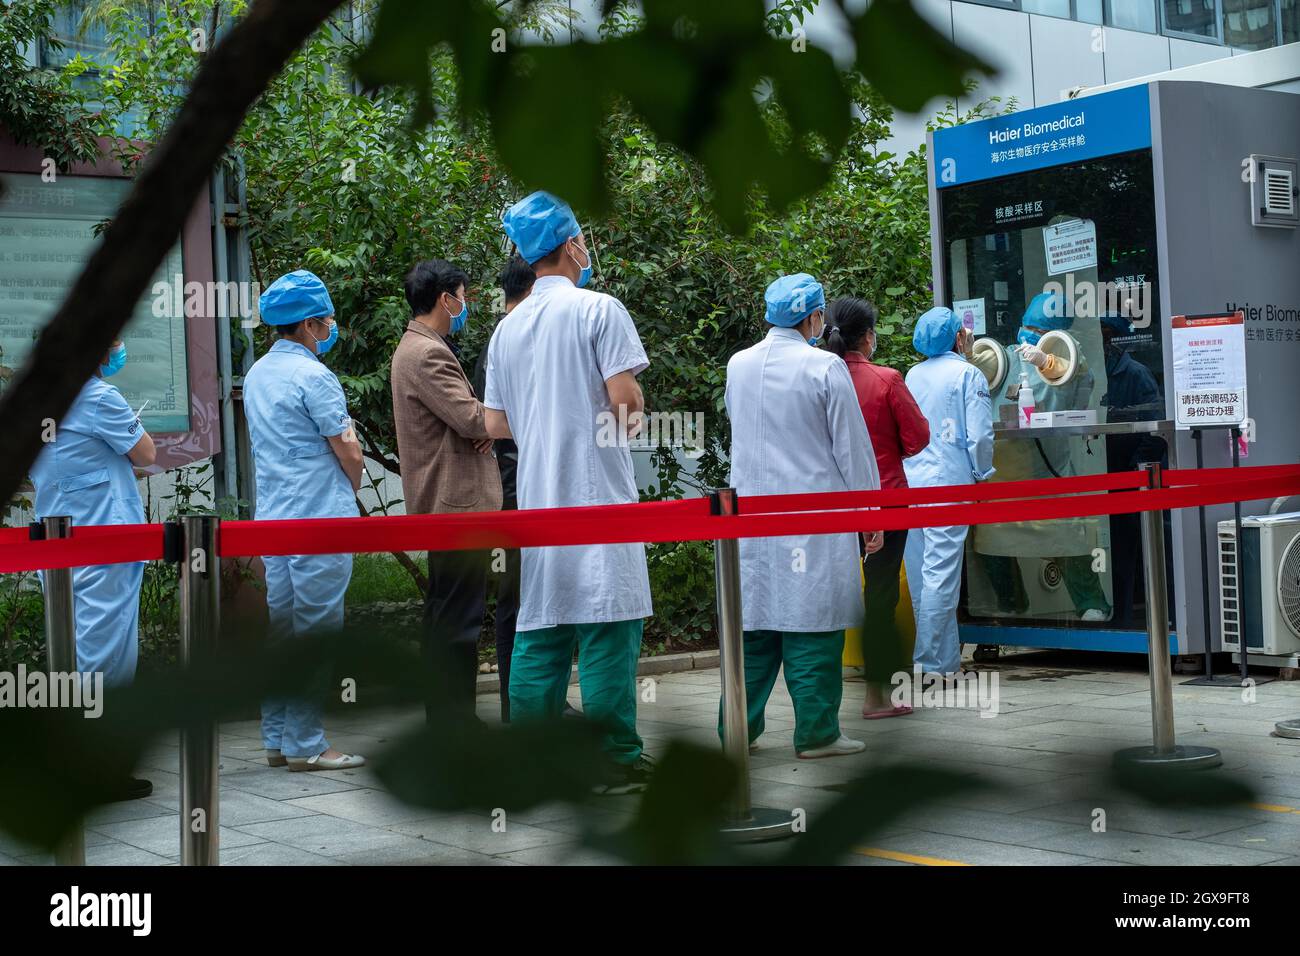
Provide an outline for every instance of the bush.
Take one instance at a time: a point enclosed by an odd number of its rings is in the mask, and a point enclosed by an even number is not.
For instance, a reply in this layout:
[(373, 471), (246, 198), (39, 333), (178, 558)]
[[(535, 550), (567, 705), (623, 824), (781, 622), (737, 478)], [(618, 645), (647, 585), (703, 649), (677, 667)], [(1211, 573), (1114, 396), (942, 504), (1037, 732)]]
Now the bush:
[(695, 650), (717, 643), (714, 616), (714, 569), (711, 543), (704, 540), (650, 545), (647, 549), (650, 582), (655, 614), (646, 621), (642, 652), (653, 655), (679, 651)]

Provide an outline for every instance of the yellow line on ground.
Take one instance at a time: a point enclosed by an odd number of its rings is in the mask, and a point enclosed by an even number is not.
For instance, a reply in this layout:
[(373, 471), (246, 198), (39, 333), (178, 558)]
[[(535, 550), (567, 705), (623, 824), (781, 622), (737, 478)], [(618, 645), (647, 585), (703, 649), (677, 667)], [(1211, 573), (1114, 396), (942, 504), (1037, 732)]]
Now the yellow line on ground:
[(972, 864), (950, 860), (869, 847), (857, 848), (854, 852), (860, 855), (926, 866), (968, 866)]
[(1246, 804), (1251, 808), (1265, 811), (1283, 813), (1300, 813), (1300, 810), (1290, 806), (1255, 803)]

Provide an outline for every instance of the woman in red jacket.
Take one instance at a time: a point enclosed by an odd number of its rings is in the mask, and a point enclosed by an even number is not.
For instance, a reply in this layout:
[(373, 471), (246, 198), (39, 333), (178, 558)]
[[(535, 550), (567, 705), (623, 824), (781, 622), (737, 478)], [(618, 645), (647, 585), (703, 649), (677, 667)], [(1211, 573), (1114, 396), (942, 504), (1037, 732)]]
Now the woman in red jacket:
[[(875, 453), (882, 489), (907, 487), (902, 460), (923, 450), (930, 441), (929, 425), (898, 371), (870, 362), (876, 346), (877, 307), (864, 299), (848, 297), (834, 300), (828, 309), (825, 347), (845, 360), (851, 375)], [(897, 647), (900, 639), (893, 621), (899, 597), (899, 572), (907, 537), (907, 530), (885, 531), (883, 548), (865, 555), (865, 621), (885, 628), (880, 646)], [(862, 717), (874, 719), (911, 713), (911, 706), (890, 707), (884, 684), (868, 680)]]

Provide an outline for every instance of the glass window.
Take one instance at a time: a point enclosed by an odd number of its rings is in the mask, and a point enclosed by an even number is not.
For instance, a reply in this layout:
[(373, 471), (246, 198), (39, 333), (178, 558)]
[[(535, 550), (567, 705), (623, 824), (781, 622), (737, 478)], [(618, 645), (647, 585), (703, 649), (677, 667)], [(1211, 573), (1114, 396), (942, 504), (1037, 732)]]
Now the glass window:
[(1282, 43), (1300, 42), (1300, 0), (1281, 0), (1281, 21)]
[(1117, 28), (1153, 33), (1157, 32), (1156, 9), (1153, 0), (1108, 0), (1109, 14), (1108, 23)]
[(1276, 45), (1276, 23), (1274, 17), (1274, 0), (1222, 0), (1224, 20), (1224, 41), (1227, 45), (1248, 50), (1264, 49)]
[(1103, 0), (1075, 0), (1076, 19), (1085, 22), (1099, 24), (1103, 22)]
[(60, 68), (78, 54), (97, 62), (104, 60), (106, 49), (107, 27), (101, 23), (83, 27), (82, 21), (86, 11), (86, 4), (79, 2), (68, 2), (55, 11), (52, 21), (54, 37), (63, 44), (61, 51), (55, 51), (42, 43), (41, 66), (48, 68)]
[[(943, 259), (943, 301), (973, 309), (977, 340), (990, 340), (986, 352), (1006, 359), (990, 382), (995, 418), (994, 481), (1100, 474), (1134, 469), (1140, 461), (1167, 460), (1163, 440), (1137, 424), (1164, 419), (1164, 368), (1151, 152), (1143, 150), (943, 189), (939, 193)], [(1138, 554), (1138, 530), (1132, 515), (976, 526), (967, 537), (962, 619), (971, 623), (1068, 627), (1141, 627), (1144, 610), (1135, 605), (1131, 571), (1119, 567), (1120, 557)], [(1063, 336), (1083, 358), (1069, 377), (1050, 384), (1022, 361), (1014, 350), (1021, 328), (1035, 325), (1026, 308), (1037, 294), (1047, 291), (1063, 298)], [(1031, 431), (1014, 428), (1022, 371), (1037, 411), (1091, 410), (1112, 432), (1101, 438), (1044, 428)], [(1100, 568), (1094, 562), (1098, 547), (1113, 558)]]
[(1163, 0), (1166, 31), (1178, 33), (1218, 38), (1218, 33), (1215, 0)]
[(1021, 0), (1021, 7), (1024, 12), (1064, 18), (1070, 18), (1070, 0)]
[[(6, 174), (7, 193), (0, 200), (0, 287), (6, 290), (0, 309), (0, 379), (8, 381), (30, 353), (38, 330), (51, 318), (75, 279), (82, 263), (94, 253), (101, 240), (95, 236), (97, 224), (114, 215), (130, 190), (131, 180), (109, 177), (66, 175), (46, 184), (38, 174)], [(186, 323), (169, 317), (183, 314), (183, 252), (177, 241), (155, 271), (149, 289), (158, 284), (176, 293), (165, 297), (166, 315), (157, 314), (158, 296), (144, 295), (136, 305), (124, 336), (132, 359), (113, 381), (134, 409), (149, 403), (142, 416), (144, 427), (153, 434), (188, 431), (190, 427)]]

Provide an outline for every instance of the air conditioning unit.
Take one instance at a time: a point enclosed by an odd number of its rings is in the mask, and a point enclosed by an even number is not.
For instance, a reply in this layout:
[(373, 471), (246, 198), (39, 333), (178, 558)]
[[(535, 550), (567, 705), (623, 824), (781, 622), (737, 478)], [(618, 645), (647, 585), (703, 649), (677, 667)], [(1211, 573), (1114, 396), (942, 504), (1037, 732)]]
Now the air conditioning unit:
[(1242, 528), (1240, 581), (1237, 572), (1238, 545), (1233, 520), (1218, 522), (1220, 603), (1223, 649), (1240, 653), (1243, 635), (1247, 652), (1278, 657), (1300, 653), (1300, 512), (1286, 514), (1242, 517)]

